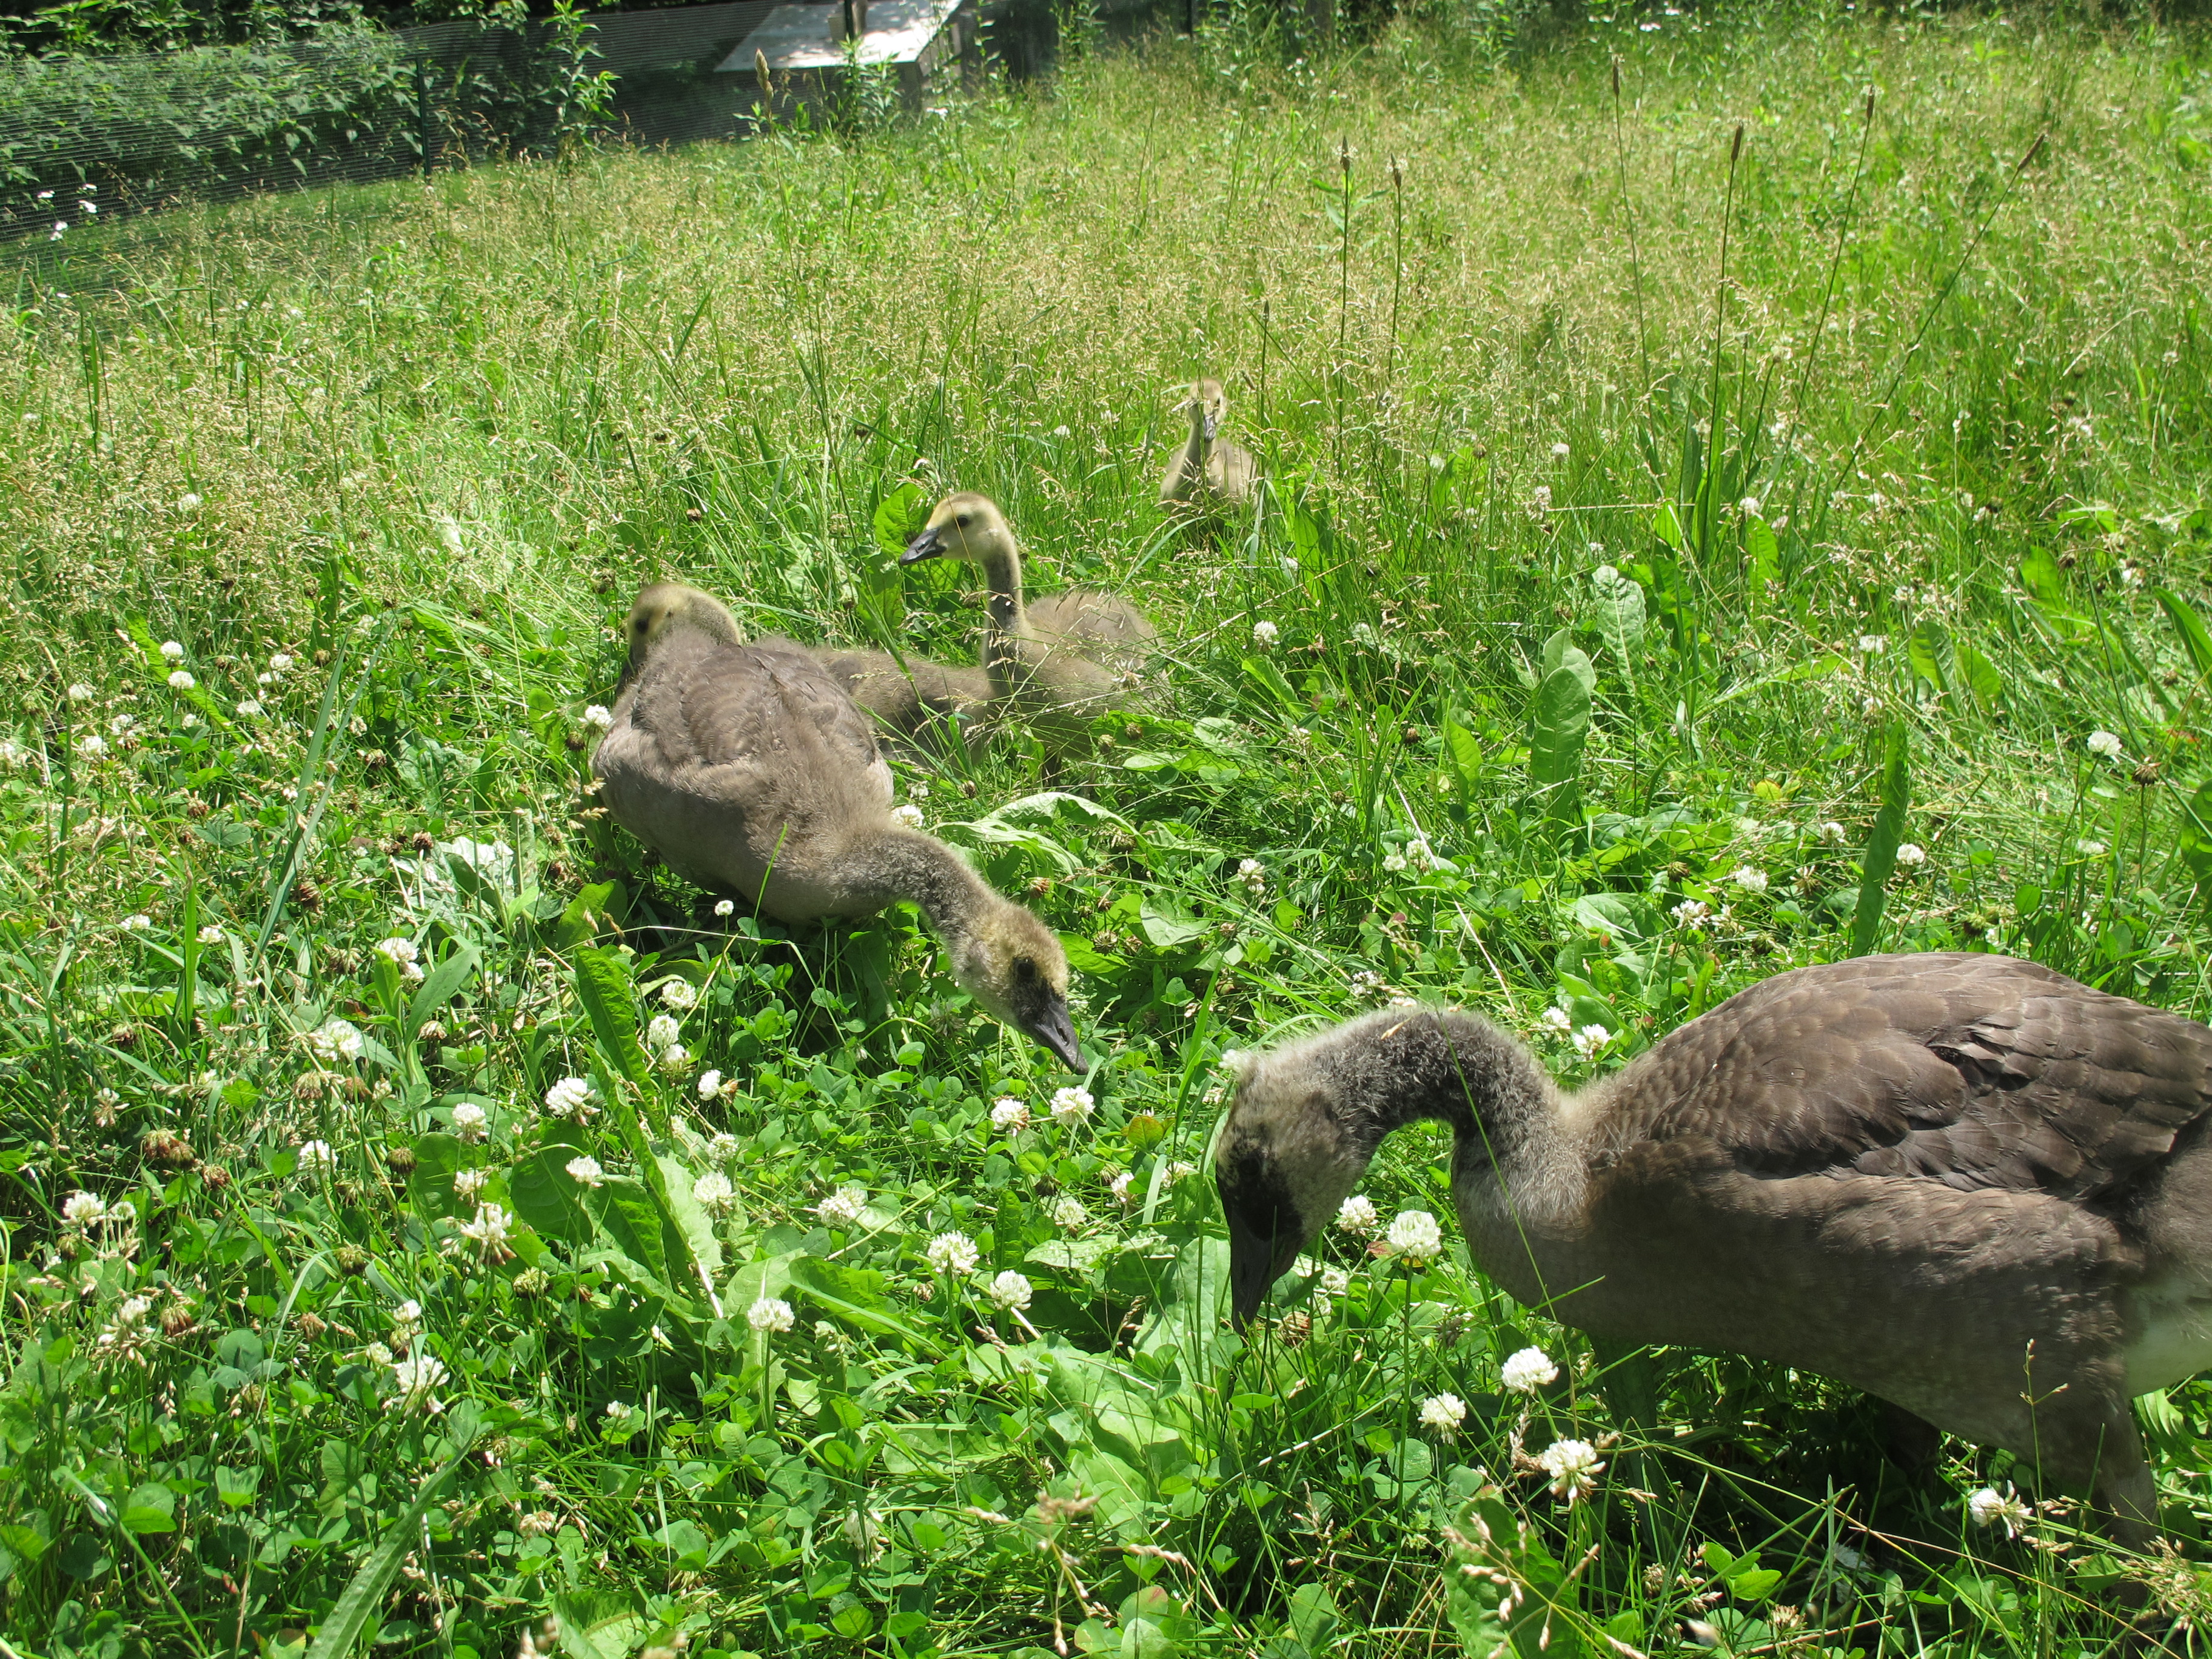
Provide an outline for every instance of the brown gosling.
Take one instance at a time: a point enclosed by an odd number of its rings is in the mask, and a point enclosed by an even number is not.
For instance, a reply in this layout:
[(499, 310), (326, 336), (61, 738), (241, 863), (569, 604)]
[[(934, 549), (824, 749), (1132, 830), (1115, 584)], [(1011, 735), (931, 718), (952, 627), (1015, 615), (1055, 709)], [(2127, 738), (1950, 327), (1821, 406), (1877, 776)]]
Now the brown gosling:
[(1139, 611), (1115, 596), (1079, 589), (1024, 604), (1019, 547), (1001, 512), (981, 495), (963, 492), (945, 496), (901, 557), (902, 565), (940, 556), (981, 566), (988, 592), (988, 618), (982, 660), (998, 699), (1024, 716), (1054, 757), (1087, 751), (1092, 722), (1103, 714), (1144, 706), (1143, 673), (1158, 632)]
[(963, 749), (970, 757), (980, 756), (988, 744), (994, 688), (984, 669), (950, 665), (909, 654), (902, 661), (887, 653), (826, 646), (810, 647), (810, 653), (874, 720), (878, 731), (908, 747), (944, 753)]
[(950, 846), (893, 818), (891, 780), (867, 715), (802, 647), (787, 640), (734, 641), (727, 609), (698, 590), (659, 584), (641, 592), (629, 622), (630, 673), (592, 763), (611, 815), (685, 877), (741, 896), (778, 921), (793, 923), (871, 915), (902, 900), (917, 904), (945, 945), (954, 980), (996, 1018), (1033, 1038), (1073, 1070), (1083, 1065), (1066, 1000), (1069, 969), (1057, 936), (1030, 911), (993, 891)]
[(1965, 953), (1871, 957), (1783, 973), (1735, 996), (1583, 1091), (1563, 1094), (1518, 1042), (1473, 1014), (1433, 1011), (1380, 1012), (1244, 1061), (1215, 1163), (1231, 1234), (1232, 1314), (1240, 1328), (1358, 1182), (1383, 1135), (1419, 1118), (1454, 1127), (1453, 1194), (1472, 1255), (1486, 1273), (1522, 1302), (1613, 1345), (1675, 1344), (1751, 1355), (1842, 1380), (1966, 1439), (2006, 1447), (2071, 1491), (2087, 1492), (2116, 1535), (2138, 1544), (2156, 1527), (2156, 1492), (2128, 1402), (2212, 1364), (2212, 1030), (2193, 1021), (2101, 993), (2023, 960)]
[(1259, 475), (1257, 462), (1248, 450), (1218, 434), (1228, 412), (1225, 393), (1218, 380), (1202, 378), (1189, 388), (1184, 407), (1191, 428), (1186, 443), (1171, 455), (1162, 482), (1158, 498), (1163, 509), (1187, 508), (1215, 509), (1243, 507), (1251, 501)]

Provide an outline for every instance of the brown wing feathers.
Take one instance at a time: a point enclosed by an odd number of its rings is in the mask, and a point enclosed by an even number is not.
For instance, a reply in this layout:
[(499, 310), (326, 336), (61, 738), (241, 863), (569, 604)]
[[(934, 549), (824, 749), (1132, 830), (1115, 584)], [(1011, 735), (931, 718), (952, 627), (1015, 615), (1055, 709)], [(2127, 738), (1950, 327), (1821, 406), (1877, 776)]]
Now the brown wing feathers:
[(2117, 998), (2088, 994), (2034, 964), (1968, 954), (1870, 961), (1856, 976), (1828, 969), (1813, 984), (1784, 974), (1749, 989), (1656, 1048), (1648, 1060), (1651, 1106), (1635, 1137), (1652, 1140), (1706, 1139), (1744, 1172), (1771, 1178), (1820, 1173), (1927, 1177), (1962, 1190), (1996, 1187), (2078, 1199), (2117, 1198), (2211, 1105), (2212, 1033), (2197, 1024)]

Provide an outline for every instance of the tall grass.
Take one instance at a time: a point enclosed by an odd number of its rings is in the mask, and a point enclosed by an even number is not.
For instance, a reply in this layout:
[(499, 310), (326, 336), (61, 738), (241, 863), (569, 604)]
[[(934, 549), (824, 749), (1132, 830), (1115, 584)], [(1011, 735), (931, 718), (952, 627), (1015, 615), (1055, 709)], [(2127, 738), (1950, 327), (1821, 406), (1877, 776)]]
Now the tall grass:
[[(1527, 1034), (1566, 1081), (1595, 1076), (1756, 977), (1854, 948), (2001, 948), (2202, 1016), (2212, 797), (2199, 798), (2208, 465), (2202, 44), (1996, 17), (1911, 22), (1759, 13), (1598, 24), (1589, 41), (1503, 61), (1432, 24), (1299, 58), (1248, 20), (1075, 62), (1048, 92), (998, 88), (902, 128), (474, 171), (113, 228), (12, 304), (0, 427), (10, 478), (0, 1024), (8, 1255), (0, 1596), (9, 1632), (55, 1652), (271, 1649), (376, 1626), (398, 1651), (503, 1653), (549, 1614), (589, 1650), (859, 1651), (1397, 1652), (1538, 1641), (1530, 1607), (1556, 1609), (1547, 1653), (1668, 1646), (1692, 1620), (1730, 1646), (1999, 1652), (2116, 1640), (2109, 1585), (2136, 1570), (2171, 1614), (2203, 1594), (2185, 1562), (2130, 1568), (2094, 1541), (2055, 1557), (1965, 1519), (1964, 1489), (2007, 1481), (2006, 1460), (1954, 1444), (1936, 1474), (1885, 1463), (1867, 1401), (1744, 1359), (1668, 1354), (1649, 1430), (1609, 1409), (1585, 1343), (1510, 1304), (1461, 1260), (1413, 1276), (1340, 1236), (1249, 1348), (1218, 1320), (1222, 1245), (1202, 1180), (1220, 1052), (1401, 995), (1469, 1003)], [(953, 487), (991, 493), (1024, 536), (1034, 583), (1123, 588), (1170, 641), (1164, 713), (1121, 722), (1048, 791), (1024, 744), (900, 775), (930, 820), (1070, 940), (1096, 1113), (1052, 1121), (1060, 1078), (955, 994), (912, 916), (798, 937), (714, 908), (614, 831), (586, 789), (589, 705), (611, 700), (619, 613), (639, 582), (674, 574), (725, 594), (753, 627), (971, 658), (981, 615), (955, 570), (890, 562), (918, 507)], [(1152, 502), (1188, 380), (1218, 374), (1270, 480), (1261, 506), (1212, 536), (1164, 526)], [(2171, 1528), (2202, 1536), (2205, 1397), (2195, 1385), (2145, 1403)], [(1590, 1503), (1561, 1506), (1525, 1465), (1531, 1447), (1623, 1431)], [(1401, 1135), (1370, 1183), (1378, 1206), (1449, 1210), (1438, 1141)], [(1536, 1345), (1563, 1368), (1540, 1394), (1502, 1390), (1498, 1365)], [(538, 1103), (568, 1077), (593, 1080), (599, 1117), (551, 1121)], [(667, 1011), (689, 1059), (660, 1066), (637, 1028)], [(1469, 1407), (1455, 1433), (1419, 1426), (1419, 1403), (1449, 1390)], [(972, 1278), (927, 1254), (950, 1231), (979, 1247)], [(482, 1236), (483, 1204), (516, 1217), (509, 1260)], [(1030, 1279), (1024, 1309), (988, 1299), (998, 1272)]]

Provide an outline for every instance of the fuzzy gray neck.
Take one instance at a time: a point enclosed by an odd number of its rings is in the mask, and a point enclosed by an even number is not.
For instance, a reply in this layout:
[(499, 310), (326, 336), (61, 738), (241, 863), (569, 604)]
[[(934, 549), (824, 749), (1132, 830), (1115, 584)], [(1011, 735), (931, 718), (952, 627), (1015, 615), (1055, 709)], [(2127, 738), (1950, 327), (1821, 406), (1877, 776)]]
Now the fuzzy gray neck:
[(1364, 1040), (1349, 1044), (1339, 1058), (1334, 1094), (1354, 1113), (1346, 1127), (1368, 1157), (1385, 1136), (1408, 1123), (1424, 1119), (1443, 1121), (1453, 1129), (1457, 1144), (1456, 1164), (1511, 1168), (1540, 1154), (1541, 1142), (1554, 1127), (1556, 1095), (1549, 1079), (1517, 1041), (1478, 1015), (1419, 1011), (1395, 1018), (1386, 1013), (1361, 1021)]
[(988, 587), (988, 611), (995, 629), (1008, 635), (1018, 631), (1024, 608), (1021, 565), (1018, 550), (1009, 535), (1000, 544), (996, 538), (979, 561)]
[(1203, 410), (1194, 405), (1190, 418), (1190, 432), (1184, 451), (1184, 467), (1187, 475), (1203, 481), (1210, 456), (1211, 442), (1205, 435)]
[(877, 833), (856, 851), (853, 871), (860, 896), (876, 908), (902, 901), (915, 903), (940, 936), (949, 939), (971, 934), (996, 896), (954, 850), (933, 836), (894, 826)]

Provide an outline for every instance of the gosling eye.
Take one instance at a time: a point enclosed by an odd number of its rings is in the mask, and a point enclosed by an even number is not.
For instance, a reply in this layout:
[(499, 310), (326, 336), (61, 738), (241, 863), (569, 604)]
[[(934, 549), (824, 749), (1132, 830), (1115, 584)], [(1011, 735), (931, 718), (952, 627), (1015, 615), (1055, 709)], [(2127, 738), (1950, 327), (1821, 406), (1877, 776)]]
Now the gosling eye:
[(969, 526), (972, 521), (972, 514), (962, 513), (955, 516), (954, 524), (957, 528), (964, 529)]
[(1036, 960), (1026, 956), (1014, 957), (1011, 964), (1012, 974), (1017, 981), (1026, 982), (1041, 977)]

